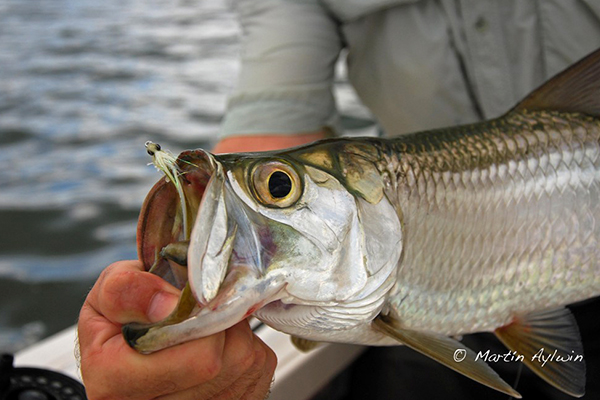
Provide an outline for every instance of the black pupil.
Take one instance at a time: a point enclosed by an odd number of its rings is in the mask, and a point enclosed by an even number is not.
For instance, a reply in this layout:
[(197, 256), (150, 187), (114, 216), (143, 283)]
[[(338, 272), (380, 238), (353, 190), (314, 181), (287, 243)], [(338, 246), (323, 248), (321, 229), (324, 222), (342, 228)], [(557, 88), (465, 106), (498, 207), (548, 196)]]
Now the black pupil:
[(276, 198), (282, 198), (287, 196), (291, 191), (292, 187), (292, 183), (290, 178), (287, 174), (280, 171), (275, 171), (269, 178), (269, 183), (268, 181), (270, 195)]

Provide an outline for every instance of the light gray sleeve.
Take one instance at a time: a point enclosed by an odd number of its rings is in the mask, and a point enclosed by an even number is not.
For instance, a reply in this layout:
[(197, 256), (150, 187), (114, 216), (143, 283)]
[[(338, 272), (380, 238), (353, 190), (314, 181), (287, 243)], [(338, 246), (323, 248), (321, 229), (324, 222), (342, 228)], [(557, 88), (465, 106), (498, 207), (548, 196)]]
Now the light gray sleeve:
[(229, 99), (227, 112), (221, 128), (220, 138), (235, 135), (306, 132), (318, 130), (326, 126), (337, 130), (338, 118), (332, 91), (335, 62), (341, 49), (342, 44), (337, 24), (317, 0), (273, 0), (251, 1), (238, 0), (236, 6), (243, 32), (241, 61), (242, 66), (237, 89)]

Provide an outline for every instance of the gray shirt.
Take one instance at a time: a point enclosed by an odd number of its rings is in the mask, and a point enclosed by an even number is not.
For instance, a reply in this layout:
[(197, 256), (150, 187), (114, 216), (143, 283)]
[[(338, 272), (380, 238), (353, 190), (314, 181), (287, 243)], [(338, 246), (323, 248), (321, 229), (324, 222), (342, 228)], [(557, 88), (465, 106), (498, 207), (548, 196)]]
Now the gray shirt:
[(600, 0), (293, 0), (240, 1), (236, 4), (243, 30), (242, 67), (237, 89), (230, 98), (221, 133), (222, 137), (235, 135), (315, 131), (327, 126), (340, 133), (339, 120), (332, 91), (335, 62), (342, 48), (347, 48), (348, 77), (362, 101), (373, 113), (388, 135), (466, 123), (496, 117), (507, 111), (538, 85), (587, 54), (600, 47)]

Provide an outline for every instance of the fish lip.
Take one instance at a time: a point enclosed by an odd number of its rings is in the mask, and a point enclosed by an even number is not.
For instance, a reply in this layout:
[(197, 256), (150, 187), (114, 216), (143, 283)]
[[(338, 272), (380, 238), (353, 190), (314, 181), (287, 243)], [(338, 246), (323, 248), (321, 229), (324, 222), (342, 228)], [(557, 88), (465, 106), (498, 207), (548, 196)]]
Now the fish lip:
[(138, 340), (143, 337), (149, 332), (150, 326), (146, 326), (142, 324), (131, 323), (122, 326), (122, 334), (127, 344), (134, 349), (138, 347)]

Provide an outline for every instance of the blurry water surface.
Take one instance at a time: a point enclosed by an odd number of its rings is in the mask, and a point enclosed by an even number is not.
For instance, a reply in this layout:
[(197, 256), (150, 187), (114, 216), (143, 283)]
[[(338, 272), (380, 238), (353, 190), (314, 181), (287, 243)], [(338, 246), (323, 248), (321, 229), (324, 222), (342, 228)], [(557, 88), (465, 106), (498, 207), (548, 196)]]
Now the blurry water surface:
[[(187, 148), (211, 147), (226, 106), (226, 96), (234, 87), (238, 69), (239, 26), (226, 0), (104, 0), (0, 0), (0, 351), (12, 351), (75, 323), (79, 309), (87, 292), (102, 269), (116, 260), (136, 258), (135, 239), (136, 220), (144, 196), (160, 175), (151, 166), (143, 145), (146, 140), (158, 142), (175, 153)], [(336, 91), (349, 128), (363, 128), (365, 113), (344, 81), (338, 81)]]
[(234, 85), (237, 72), (238, 26), (234, 16), (221, 0), (158, 1), (111, 0), (0, 0), (0, 350), (12, 350), (74, 323), (84, 297), (102, 269), (115, 260), (136, 258), (135, 231), (137, 215), (145, 194), (160, 175), (151, 167), (143, 143), (152, 139), (177, 152), (185, 148), (207, 146), (216, 133), (226, 102), (226, 95)]

